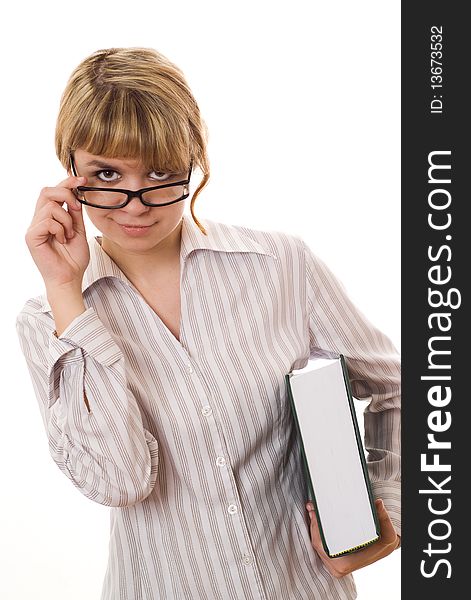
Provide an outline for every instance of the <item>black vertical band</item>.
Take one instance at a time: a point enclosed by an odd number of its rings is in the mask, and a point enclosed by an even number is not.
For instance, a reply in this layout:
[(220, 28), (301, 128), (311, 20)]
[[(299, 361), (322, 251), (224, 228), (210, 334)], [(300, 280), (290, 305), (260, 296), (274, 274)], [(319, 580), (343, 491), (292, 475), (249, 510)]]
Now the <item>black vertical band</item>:
[(466, 180), (470, 171), (470, 109), (467, 95), (470, 51), (469, 23), (464, 14), (465, 5), (432, 1), (402, 2), (402, 278), (403, 442), (402, 599), (425, 598), (429, 600), (466, 596), (467, 580), (466, 564), (470, 529), (468, 513), (469, 508), (471, 425), (470, 415), (471, 393), (468, 373), (471, 374), (469, 279), (471, 275), (471, 218), (470, 214), (471, 196)]

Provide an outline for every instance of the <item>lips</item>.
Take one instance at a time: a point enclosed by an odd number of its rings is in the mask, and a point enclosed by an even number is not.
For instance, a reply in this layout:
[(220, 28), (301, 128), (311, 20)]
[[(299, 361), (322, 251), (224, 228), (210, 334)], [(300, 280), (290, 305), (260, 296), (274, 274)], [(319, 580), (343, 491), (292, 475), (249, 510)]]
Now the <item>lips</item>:
[(124, 233), (129, 236), (136, 237), (146, 237), (149, 232), (152, 228), (154, 224), (150, 225), (122, 225), (118, 223)]

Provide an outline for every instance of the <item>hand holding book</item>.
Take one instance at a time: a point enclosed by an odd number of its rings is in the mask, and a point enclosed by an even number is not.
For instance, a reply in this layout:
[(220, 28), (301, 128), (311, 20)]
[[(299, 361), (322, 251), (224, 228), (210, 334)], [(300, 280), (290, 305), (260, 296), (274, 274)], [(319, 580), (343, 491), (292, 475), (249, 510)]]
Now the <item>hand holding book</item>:
[(311, 543), (329, 572), (333, 577), (340, 578), (354, 571), (371, 564), (387, 556), (400, 546), (400, 536), (398, 536), (392, 524), (391, 520), (382, 500), (376, 499), (375, 504), (380, 525), (380, 539), (372, 544), (362, 549), (349, 554), (334, 558), (330, 558), (325, 551), (323, 546), (313, 505), (309, 503), (305, 506), (309, 512), (310, 520)]

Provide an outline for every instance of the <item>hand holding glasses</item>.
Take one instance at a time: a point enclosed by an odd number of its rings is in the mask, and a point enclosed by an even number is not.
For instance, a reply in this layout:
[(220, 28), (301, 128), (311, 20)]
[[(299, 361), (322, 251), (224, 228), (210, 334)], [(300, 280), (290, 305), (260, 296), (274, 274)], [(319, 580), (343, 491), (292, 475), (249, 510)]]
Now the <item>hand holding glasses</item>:
[(73, 191), (81, 183), (86, 183), (86, 177), (70, 176), (54, 187), (43, 187), (37, 201), (33, 218), (25, 236), (25, 241), (35, 263), (43, 278), (47, 292), (48, 297), (60, 289), (65, 290), (81, 290), (83, 276), (90, 259), (89, 246), (87, 240), (81, 203), (77, 201)]

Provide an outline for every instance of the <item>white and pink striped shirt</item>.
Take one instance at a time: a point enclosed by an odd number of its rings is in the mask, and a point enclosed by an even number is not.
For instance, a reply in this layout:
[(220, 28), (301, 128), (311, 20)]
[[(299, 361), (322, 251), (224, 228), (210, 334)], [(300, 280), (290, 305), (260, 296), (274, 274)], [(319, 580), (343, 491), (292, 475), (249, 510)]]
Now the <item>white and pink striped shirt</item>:
[(336, 580), (327, 571), (311, 545), (301, 454), (287, 395), (285, 376), (290, 370), (304, 367), (309, 357), (342, 353), (347, 360), (353, 395), (368, 402), (365, 412), (365, 446), (369, 454), (368, 469), (375, 497), (382, 497), (396, 529), (400, 535), (400, 360), (391, 340), (373, 326), (350, 301), (343, 286), (300, 237), (283, 232), (258, 230), (201, 219), (209, 234), (205, 237), (189, 215), (184, 215), (181, 236), (181, 326), (179, 342), (101, 246), (99, 236), (89, 238), (91, 260), (83, 280), (84, 311), (56, 338), (55, 324), (45, 295), (29, 299), (17, 317), (17, 331), (39, 405), (54, 462), (84, 496), (110, 508), (110, 551), (101, 600), (344, 600), (357, 598), (352, 574)]

